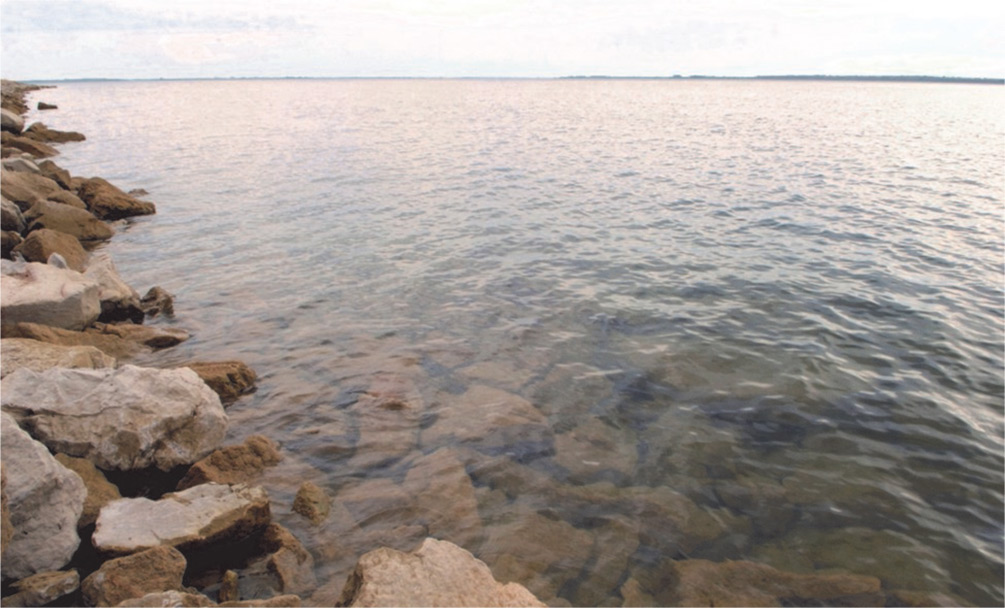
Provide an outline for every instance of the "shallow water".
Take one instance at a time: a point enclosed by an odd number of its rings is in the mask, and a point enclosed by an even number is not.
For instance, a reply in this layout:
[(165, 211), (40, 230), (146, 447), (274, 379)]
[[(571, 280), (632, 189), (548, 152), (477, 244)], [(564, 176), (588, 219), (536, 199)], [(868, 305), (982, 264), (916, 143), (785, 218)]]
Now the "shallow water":
[[(407, 549), (428, 534), (456, 541), (489, 563), (497, 577), (522, 581), (545, 600), (619, 605), (625, 581), (659, 581), (664, 558), (749, 559), (796, 571), (838, 569), (880, 576), (885, 589), (926, 590), (984, 606), (1003, 603), (1003, 135), (1003, 89), (991, 86), (815, 82), (352, 80), (66, 83), (33, 95), (61, 108), (37, 115), (51, 127), (84, 131), (88, 141), (64, 146), (58, 162), (76, 175), (101, 175), (125, 189), (146, 188), (159, 213), (124, 227), (107, 247), (124, 277), (141, 291), (158, 284), (176, 295), (176, 325), (193, 331), (192, 340), (141, 361), (161, 366), (193, 359), (242, 358), (260, 374), (259, 391), (230, 408), (232, 440), (262, 432), (282, 443), (286, 459), (265, 477), (276, 515), (313, 550), (320, 578), (338, 586), (356, 555), (382, 543)], [(336, 511), (320, 529), (289, 513), (293, 494), (308, 479), (335, 495)]]

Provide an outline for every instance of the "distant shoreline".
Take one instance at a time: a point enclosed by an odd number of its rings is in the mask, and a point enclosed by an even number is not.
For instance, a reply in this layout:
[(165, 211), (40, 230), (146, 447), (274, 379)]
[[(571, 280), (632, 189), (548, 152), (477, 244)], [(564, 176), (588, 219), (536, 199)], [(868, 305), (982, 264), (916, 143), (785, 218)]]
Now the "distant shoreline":
[(782, 75), (726, 76), (702, 75), (641, 76), (581, 75), (547, 77), (493, 76), (330, 76), (306, 77), (298, 76), (276, 77), (269, 76), (253, 77), (202, 77), (180, 78), (88, 78), (19, 80), (27, 84), (102, 82), (154, 82), (193, 81), (269, 80), (672, 80), (743, 80), (875, 82), (1000, 85), (1005, 85), (1005, 78), (984, 78), (894, 75), (877, 76), (857, 75)]

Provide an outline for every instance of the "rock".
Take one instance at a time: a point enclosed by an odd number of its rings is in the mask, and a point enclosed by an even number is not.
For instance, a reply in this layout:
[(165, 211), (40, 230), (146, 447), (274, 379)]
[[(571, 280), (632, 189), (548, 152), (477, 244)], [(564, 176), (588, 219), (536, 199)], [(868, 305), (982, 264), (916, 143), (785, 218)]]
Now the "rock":
[(239, 600), (238, 587), (238, 573), (233, 570), (227, 570), (223, 575), (218, 592), (218, 601), (223, 602)]
[(363, 555), (346, 584), (338, 605), (343, 606), (545, 606), (525, 588), (517, 583), (501, 584), (494, 579), (487, 566), (467, 551), (448, 542), (427, 538), (416, 552), (409, 554), (385, 548), (381, 548)]
[(53, 451), (87, 459), (105, 470), (130, 470), (155, 466), (164, 471), (197, 461), (219, 445), (226, 432), (227, 418), (217, 396), (189, 369), (164, 370), (125, 365), (116, 369), (91, 370), (54, 368), (39, 372), (21, 368), (4, 379), (1, 403), (4, 411), (13, 414)]
[(233, 486), (209, 483), (178, 492), (167, 494), (155, 501), (145, 498), (124, 498), (108, 504), (101, 510), (92, 539), (93, 544), (99, 551), (110, 554), (126, 554), (161, 545), (177, 547), (182, 552), (224, 541), (241, 539), (266, 526), (271, 518), (268, 494), (260, 487), (251, 487), (241, 484)]
[(18, 233), (23, 233), (27, 226), (27, 224), (20, 209), (16, 204), (4, 197), (0, 203), (0, 227), (6, 231), (12, 231)]
[(372, 378), (370, 385), (346, 411), (356, 419), (359, 434), (355, 452), (348, 466), (360, 469), (382, 466), (401, 458), (413, 450), (418, 441), (423, 404), (421, 396), (414, 384), (408, 377), (391, 374), (380, 374)]
[(607, 518), (605, 523), (591, 530), (594, 534), (593, 555), (590, 562), (590, 575), (582, 578), (576, 586), (570, 597), (575, 606), (599, 606), (606, 598), (613, 596), (623, 575), (628, 568), (630, 559), (639, 546), (637, 523), (627, 518), (616, 516)]
[(56, 194), (63, 191), (59, 184), (43, 175), (30, 172), (18, 172), (5, 170), (0, 173), (0, 184), (5, 198), (16, 204), (22, 212), (26, 212), (36, 203), (47, 200), (48, 196)]
[(61, 131), (49, 128), (41, 122), (35, 122), (28, 127), (21, 135), (37, 141), (49, 143), (60, 143), (84, 141), (86, 139), (84, 135), (80, 133), (72, 131)]
[(72, 331), (34, 323), (11, 323), (2, 325), (2, 338), (25, 338), (53, 344), (68, 346), (92, 346), (115, 359), (125, 359), (149, 350), (147, 343), (158, 345), (173, 345), (186, 338), (187, 334), (182, 330), (169, 328), (161, 329), (146, 326), (114, 325), (99, 323), (82, 331)]
[(254, 371), (241, 361), (224, 361), (222, 362), (195, 362), (185, 365), (196, 372), (220, 397), (224, 403), (230, 403), (244, 394), (251, 392), (254, 388), (257, 377)]
[(622, 604), (623, 607), (639, 607), (656, 606), (656, 601), (652, 596), (645, 592), (638, 580), (634, 578), (629, 578), (621, 587), (619, 591), (624, 600)]
[(100, 309), (98, 298), (98, 285), (77, 272), (39, 263), (20, 264), (3, 259), (0, 263), (0, 272), (3, 276), (3, 288), (0, 294), (0, 308), (5, 323), (34, 322), (65, 329), (82, 329), (90, 325), (97, 319)]
[(62, 188), (67, 191), (75, 191), (71, 183), (72, 178), (68, 171), (60, 167), (54, 162), (50, 160), (44, 160), (37, 163), (37, 166), (41, 174), (57, 183)]
[(25, 172), (39, 174), (41, 173), (39, 166), (32, 160), (28, 158), (18, 157), (13, 157), (2, 160), (2, 166), (4, 171), (21, 172)]
[(71, 192), (64, 190), (50, 193), (46, 195), (46, 201), (63, 204), (83, 210), (87, 210), (85, 203), (81, 199)]
[(13, 529), (11, 521), (6, 488), (7, 484), (6, 470), (0, 461), (0, 556), (4, 556), (13, 536)]
[[(6, 495), (14, 535), (6, 549), (2, 567), (3, 577), (19, 579), (41, 572), (61, 569), (69, 562), (80, 542), (76, 526), (83, 509), (86, 493), (84, 485), (78, 476), (58, 463), (44, 446), (33, 439), (6, 413), (0, 413), (0, 443), (3, 447), (4, 469), (7, 475)], [(7, 395), (7, 380), (2, 394)]]
[(262, 543), (266, 550), (271, 553), (266, 560), (266, 569), (275, 576), (278, 582), (278, 592), (283, 593), (302, 594), (318, 587), (314, 572), (314, 559), (294, 535), (278, 524), (272, 523), (265, 530)]
[(0, 236), (0, 256), (5, 259), (10, 259), (12, 254), (13, 249), (17, 247), (24, 240), (19, 233), (13, 231), (3, 230)]
[(615, 474), (621, 479), (628, 479), (633, 475), (638, 461), (638, 441), (631, 429), (619, 427), (595, 417), (590, 417), (566, 433), (555, 436), (555, 462), (568, 470), (573, 481), (580, 483), (587, 483), (600, 480), (610, 474)]
[(158, 546), (134, 554), (107, 561), (95, 572), (85, 578), (81, 586), (85, 602), (90, 606), (114, 606), (127, 599), (140, 597), (148, 593), (183, 589), (183, 578), (187, 564), (185, 557), (174, 547)]
[(98, 322), (94, 324), (93, 331), (108, 335), (117, 336), (123, 340), (138, 343), (148, 347), (156, 349), (172, 347), (188, 339), (189, 335), (186, 331), (178, 328), (164, 327), (154, 327), (143, 325), (137, 325), (129, 323), (115, 324)]
[(40, 229), (30, 233), (21, 244), (15, 247), (13, 251), (19, 253), (29, 262), (46, 263), (50, 255), (57, 253), (65, 260), (69, 268), (78, 272), (83, 272), (87, 263), (87, 254), (77, 239), (68, 234), (48, 229)]
[(94, 255), (87, 266), (84, 275), (99, 284), (99, 297), (101, 309), (99, 320), (105, 323), (111, 323), (123, 321), (130, 321), (136, 324), (141, 324), (146, 316), (141, 308), (139, 294), (121, 278), (109, 255), (103, 253)]
[(414, 498), (414, 514), (411, 521), (425, 525), (430, 535), (443, 540), (447, 540), (471, 550), (475, 550), (482, 539), (482, 522), (478, 510), (478, 503), (473, 485), (460, 454), (452, 448), (443, 448), (417, 459), (406, 475), (403, 486), (406, 492)]
[(25, 220), (28, 224), (28, 231), (48, 228), (70, 234), (83, 242), (108, 240), (113, 236), (114, 232), (111, 227), (88, 211), (66, 204), (48, 201), (42, 201), (34, 204), (24, 215)]
[(240, 607), (255, 608), (281, 608), (288, 607), (297, 608), (301, 606), (301, 597), (291, 594), (285, 594), (265, 599), (222, 602), (218, 605), (222, 608), (236, 608)]
[(885, 599), (878, 579), (874, 577), (846, 574), (797, 574), (781, 571), (762, 564), (743, 561), (729, 561), (718, 563), (696, 559), (669, 562), (663, 580), (671, 583), (668, 587), (657, 592), (654, 596), (660, 605), (696, 606), (730, 606), (833, 605), (849, 605), (856, 606), (883, 605)]
[(97, 517), (101, 509), (110, 502), (122, 498), (118, 488), (108, 481), (104, 474), (99, 470), (88, 460), (69, 456), (58, 452), (55, 457), (58, 462), (78, 475), (84, 483), (86, 490), (86, 497), (80, 519), (78, 523), (78, 529), (82, 529), (96, 522)]
[(303, 516), (316, 525), (321, 523), (329, 515), (331, 508), (331, 499), (323, 489), (313, 483), (308, 481), (303, 483), (296, 494), (293, 506), (293, 511)]
[(58, 106), (54, 104), (50, 104), (42, 101), (37, 102), (37, 110), (49, 110), (58, 109)]
[(22, 152), (25, 152), (37, 158), (41, 158), (58, 155), (58, 151), (48, 144), (25, 137), (12, 134), (8, 132), (3, 132), (0, 136), (0, 145), (6, 148), (12, 148)]
[(174, 315), (173, 304), (173, 298), (167, 291), (160, 287), (156, 286), (150, 289), (141, 299), (141, 307), (148, 317), (155, 317), (160, 314), (170, 317)]
[(218, 605), (207, 597), (201, 594), (172, 590), (147, 594), (141, 597), (130, 598), (121, 602), (116, 606), (131, 608), (162, 608), (167, 607), (188, 608), (214, 607)]
[(25, 368), (40, 371), (54, 367), (95, 369), (104, 368), (111, 368), (115, 366), (115, 360), (94, 347), (84, 346), (61, 346), (24, 338), (5, 338), (0, 341), (0, 379), (21, 368)]
[(255, 435), (247, 438), (243, 444), (219, 448), (201, 460), (192, 465), (177, 487), (181, 490), (209, 482), (224, 484), (245, 483), (262, 472), (266, 467), (276, 465), (281, 459), (277, 443), (261, 435)]
[(102, 178), (95, 177), (83, 181), (77, 189), (77, 194), (87, 205), (88, 209), (98, 217), (104, 220), (116, 220), (133, 216), (155, 214), (155, 207), (152, 203), (141, 201), (125, 193)]
[(6, 607), (19, 607), (42, 606), (52, 603), (76, 591), (80, 584), (79, 573), (75, 570), (59, 571), (42, 572), (13, 583), (12, 588), (17, 590), (15, 594), (2, 598), (2, 604)]
[(0, 109), (0, 128), (2, 131), (19, 134), (24, 130), (24, 119), (18, 114), (5, 108), (2, 109)]

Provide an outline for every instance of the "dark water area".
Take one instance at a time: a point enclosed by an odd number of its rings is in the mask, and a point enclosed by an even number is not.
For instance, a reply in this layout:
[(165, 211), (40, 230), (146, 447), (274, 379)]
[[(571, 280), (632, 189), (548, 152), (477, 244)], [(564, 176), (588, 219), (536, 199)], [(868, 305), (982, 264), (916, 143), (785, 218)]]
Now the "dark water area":
[[(343, 578), (357, 555), (382, 544), (408, 549), (428, 534), (457, 542), (487, 562), (499, 579), (518, 580), (551, 604), (620, 605), (626, 582), (659, 580), (667, 558), (747, 559), (798, 572), (839, 570), (878, 576), (887, 592), (911, 589), (983, 606), (1003, 604), (1003, 420), (1005, 121), (1002, 87), (897, 83), (714, 81), (347, 81), (68, 82), (37, 95), (61, 109), (40, 117), (51, 127), (86, 132), (88, 141), (64, 146), (59, 163), (76, 175), (101, 175), (124, 189), (146, 188), (159, 213), (123, 227), (107, 247), (124, 277), (140, 291), (159, 284), (177, 296), (175, 325), (191, 330), (193, 339), (140, 361), (161, 366), (194, 359), (243, 359), (260, 374), (259, 390), (229, 409), (232, 441), (260, 432), (282, 443), (285, 460), (263, 478), (277, 518), (302, 538), (317, 559), (319, 580)], [(313, 481), (334, 495), (337, 512), (318, 529), (289, 512), (302, 481)]]

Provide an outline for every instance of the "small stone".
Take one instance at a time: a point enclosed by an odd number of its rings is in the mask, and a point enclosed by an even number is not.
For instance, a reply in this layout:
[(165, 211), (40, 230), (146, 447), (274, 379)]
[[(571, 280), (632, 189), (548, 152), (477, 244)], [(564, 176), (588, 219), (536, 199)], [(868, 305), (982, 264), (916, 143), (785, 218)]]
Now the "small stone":
[(61, 269), (43, 263), (31, 262), (22, 265), (2, 259), (0, 266), (3, 277), (3, 287), (0, 308), (5, 323), (35, 322), (71, 330), (82, 329), (92, 324), (100, 313), (97, 283), (72, 270)]
[(254, 371), (241, 361), (225, 361), (223, 362), (194, 362), (185, 366), (196, 372), (220, 397), (224, 403), (228, 403), (253, 390), (257, 377)]
[(238, 573), (232, 570), (227, 570), (223, 575), (218, 593), (218, 602), (235, 601), (239, 599), (238, 590)]
[(277, 464), (281, 459), (277, 443), (261, 435), (254, 435), (247, 438), (243, 444), (235, 446), (228, 446), (218, 449), (192, 466), (177, 486), (179, 490), (210, 482), (225, 484), (241, 483), (250, 481), (267, 467)]
[(331, 507), (331, 499), (325, 491), (314, 483), (308, 481), (303, 483), (297, 493), (293, 505), (293, 511), (307, 518), (315, 525), (320, 524), (329, 514)]
[(173, 298), (167, 291), (160, 287), (154, 286), (141, 299), (141, 306), (147, 317), (155, 317), (160, 314), (170, 317), (174, 315), (173, 302)]

